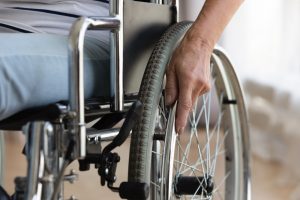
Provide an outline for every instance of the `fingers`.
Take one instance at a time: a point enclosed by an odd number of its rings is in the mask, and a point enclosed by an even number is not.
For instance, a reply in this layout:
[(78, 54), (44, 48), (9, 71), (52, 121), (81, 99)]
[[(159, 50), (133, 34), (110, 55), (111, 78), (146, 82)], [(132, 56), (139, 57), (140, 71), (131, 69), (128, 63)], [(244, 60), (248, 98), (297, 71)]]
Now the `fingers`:
[[(178, 93), (178, 87), (177, 78), (175, 72), (171, 69), (169, 71), (168, 69), (166, 76), (167, 76), (167, 80), (165, 90), (165, 101), (166, 105), (172, 105), (175, 101), (177, 99)], [(170, 65), (169, 68), (171, 68), (172, 67)]]
[(177, 133), (182, 133), (186, 124), (189, 113), (193, 105), (192, 95), (193, 89), (191, 84), (183, 84), (181, 85), (180, 85), (178, 102), (177, 107), (176, 114), (176, 118), (175, 129)]
[(208, 91), (209, 91), (210, 85), (202, 80), (198, 78), (193, 78), (193, 75), (190, 75), (189, 78), (184, 78), (180, 79), (179, 86), (179, 95), (176, 114), (176, 119), (175, 128), (177, 133), (181, 134), (183, 131), (186, 125), (189, 116), (189, 112), (190, 112), (195, 102), (200, 95), (202, 95)]
[(173, 54), (172, 58), (169, 65), (167, 69), (167, 78), (165, 96), (165, 101), (166, 105), (172, 105), (178, 99), (176, 114), (175, 128), (177, 133), (182, 133), (186, 125), (190, 110), (191, 110), (195, 100), (201, 95), (208, 91), (210, 87), (210, 69), (209, 65), (210, 59), (210, 52), (202, 51), (200, 49), (186, 48), (184, 43), (181, 48), (177, 49)]

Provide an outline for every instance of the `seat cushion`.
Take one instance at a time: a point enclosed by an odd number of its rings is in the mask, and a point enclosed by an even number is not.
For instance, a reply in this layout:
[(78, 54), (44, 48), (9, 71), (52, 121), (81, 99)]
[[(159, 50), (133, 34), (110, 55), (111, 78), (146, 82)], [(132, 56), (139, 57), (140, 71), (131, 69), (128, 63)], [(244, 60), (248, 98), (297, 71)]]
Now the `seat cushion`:
[[(35, 33), (31, 34), (14, 33), (12, 34), (0, 33), (0, 120), (4, 119), (18, 112), (28, 108), (36, 107), (45, 105), (63, 100), (67, 100), (68, 96), (68, 40), (67, 36)], [(98, 38), (86, 38), (85, 45), (85, 58), (84, 62), (85, 68), (85, 95), (87, 98), (101, 96), (109, 96), (109, 46), (107, 41), (108, 35), (106, 32), (100, 32)]]

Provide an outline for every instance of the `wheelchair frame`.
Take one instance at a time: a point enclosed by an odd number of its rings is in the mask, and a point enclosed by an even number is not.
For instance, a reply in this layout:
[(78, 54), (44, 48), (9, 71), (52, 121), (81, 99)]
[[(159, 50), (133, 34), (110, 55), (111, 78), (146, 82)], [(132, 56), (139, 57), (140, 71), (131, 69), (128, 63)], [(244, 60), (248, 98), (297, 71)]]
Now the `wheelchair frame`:
[[(69, 61), (70, 77), (70, 89), (69, 91), (70, 113), (77, 113), (72, 122), (73, 126), (72, 129), (78, 132), (77, 141), (86, 137), (84, 125), (85, 124), (84, 115), (84, 91), (83, 58), (83, 47), (85, 34), (88, 29), (99, 30), (111, 30), (111, 60), (110, 65), (112, 81), (112, 86), (111, 90), (113, 95), (113, 101), (111, 109), (116, 112), (120, 112), (124, 111), (124, 77), (123, 79), (124, 70), (123, 65), (125, 65), (123, 54), (124, 50), (124, 35), (126, 31), (124, 27), (124, 18), (132, 18), (122, 11), (124, 11), (124, 6), (128, 7), (133, 6), (137, 9), (140, 8), (139, 3), (133, 1), (113, 0), (110, 4), (110, 17), (102, 17), (93, 19), (91, 18), (82, 18), (75, 22), (71, 29), (70, 36), (70, 40), (69, 53), (70, 57)], [(159, 20), (163, 23), (175, 23), (177, 19), (177, 11), (173, 9), (177, 7), (177, 1), (167, 1), (156, 0), (155, 3), (160, 4), (168, 4), (171, 2), (171, 7), (167, 6), (170, 10), (172, 6), (173, 8), (172, 16), (164, 15), (167, 20)], [(78, 157), (85, 157), (85, 148), (86, 146), (84, 140), (81, 140), (79, 151), (77, 153)], [(152, 5), (148, 5), (149, 8)], [(163, 10), (167, 12), (167, 9)], [(151, 17), (148, 14), (147, 17)], [(133, 90), (129, 88), (128, 90)]]
[[(27, 178), (17, 178), (16, 183), (20, 190), (16, 192), (16, 199), (33, 199), (37, 195), (45, 199), (62, 199), (63, 188), (60, 184), (64, 178), (64, 170), (71, 160), (79, 160), (81, 170), (88, 170), (90, 163), (98, 164), (102, 186), (107, 182), (108, 187), (112, 190), (120, 193), (121, 198), (138, 199), (146, 199), (149, 193), (149, 187), (146, 183), (135, 181), (122, 183), (119, 188), (114, 187), (116, 166), (119, 159), (118, 155), (111, 152), (116, 146), (120, 146), (125, 140), (142, 114), (142, 106), (139, 101), (135, 102), (139, 88), (136, 86), (142, 79), (131, 81), (130, 76), (141, 75), (145, 69), (138, 66), (145, 66), (154, 45), (145, 43), (138, 47), (147, 51), (138, 57), (134, 63), (130, 57), (132, 49), (126, 42), (137, 44), (136, 37), (131, 29), (138, 30), (145, 32), (151, 29), (150, 23), (141, 23), (144, 19), (153, 17), (159, 21), (158, 28), (149, 34), (158, 38), (168, 25), (177, 23), (178, 4), (177, 0), (154, 0), (152, 4), (146, 6), (153, 12), (158, 9), (162, 11), (158, 16), (146, 15), (137, 21), (133, 21), (133, 13), (123, 11), (132, 8), (140, 9), (143, 3), (126, 0), (112, 0), (110, 4), (110, 16), (102, 17), (80, 18), (72, 26), (69, 39), (69, 106), (62, 104), (56, 104), (59, 110), (58, 118), (51, 123), (38, 121), (29, 124), (22, 130), (26, 133), (27, 141), (25, 151), (28, 158), (28, 165)], [(111, 95), (112, 101), (96, 102), (96, 106), (92, 103), (90, 107), (85, 104), (84, 93), (83, 54), (84, 38), (87, 30), (110, 30), (111, 48)], [(250, 199), (249, 158), (249, 145), (247, 128), (243, 128), (244, 134), (242, 141), (244, 175), (236, 174), (243, 177), (242, 185), (246, 196), (236, 191), (235, 198)], [(86, 130), (86, 117), (93, 119), (107, 114), (113, 115), (104, 119), (109, 124), (100, 130)], [(215, 49), (213, 59), (215, 63), (227, 62), (226, 65), (232, 66), (221, 49)], [(102, 150), (100, 155), (95, 155), (93, 151), (99, 151), (98, 143), (103, 141), (113, 141)], [(236, 98), (242, 98), (242, 96), (237, 97), (229, 92), (225, 104), (236, 104)], [(127, 113), (122, 129), (110, 128), (123, 117), (125, 112)], [(243, 100), (238, 109), (242, 116), (246, 116)], [(172, 195), (164, 193), (164, 200)], [(170, 112), (170, 116), (174, 116), (174, 107)], [(236, 86), (235, 90), (239, 93), (240, 87)], [(237, 123), (244, 123), (243, 127), (247, 127), (244, 121)], [(158, 134), (152, 137), (162, 138)], [(235, 73), (228, 76), (235, 78)], [(29, 186), (24, 189), (24, 182)], [(186, 192), (184, 186), (181, 192)], [(173, 183), (167, 183), (168, 187)], [(171, 193), (170, 189), (165, 193)], [(221, 57), (221, 62), (217, 57)], [(168, 174), (165, 170), (163, 174)], [(55, 178), (52, 174), (57, 174)], [(146, 34), (145, 38), (150, 36)], [(130, 21), (130, 24), (125, 21)]]

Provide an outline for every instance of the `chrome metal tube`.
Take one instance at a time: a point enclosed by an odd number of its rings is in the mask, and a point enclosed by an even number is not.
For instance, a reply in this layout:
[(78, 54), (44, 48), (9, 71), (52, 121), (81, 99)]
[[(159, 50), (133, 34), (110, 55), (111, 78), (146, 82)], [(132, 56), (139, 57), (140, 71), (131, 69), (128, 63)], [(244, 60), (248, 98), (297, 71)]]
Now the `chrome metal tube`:
[[(43, 129), (44, 124), (41, 122), (33, 122), (31, 128), (28, 124), (24, 132), (26, 135), (26, 140), (27, 146), (26, 144), (27, 163), (28, 161), (27, 173), (28, 177), (27, 182), (28, 187), (26, 193), (26, 199), (33, 199), (33, 197), (37, 195), (38, 190), (39, 166), (41, 149), (40, 148), (41, 144), (41, 140)], [(39, 198), (41, 198), (40, 195)]]
[(110, 15), (118, 19), (120, 23), (120, 24), (119, 28), (112, 31), (110, 36), (111, 38), (111, 77), (113, 88), (112, 94), (114, 95), (113, 110), (116, 111), (123, 111), (124, 109), (124, 102), (123, 69), (123, 37), (124, 39), (123, 30), (123, 0), (112, 0), (110, 4)]
[(151, 0), (152, 3), (161, 4), (163, 4), (163, 2), (167, 1), (165, 0)]
[(75, 139), (78, 145), (75, 156), (81, 158), (85, 157), (86, 153), (86, 134), (84, 114), (84, 62), (84, 40), (86, 32), (89, 28), (98, 29), (108, 29), (115, 30), (119, 29), (120, 25), (120, 21), (115, 17), (105, 17), (94, 20), (90, 18), (82, 17), (75, 22), (72, 27), (69, 37), (69, 92), (70, 112), (72, 119), (70, 130), (71, 132), (76, 133)]
[(88, 141), (95, 141), (93, 140), (102, 141), (111, 141), (119, 134), (120, 128), (114, 128), (110, 129), (106, 129), (97, 131), (92, 130), (94, 131), (89, 131), (89, 133), (87, 137), (88, 139)]
[(84, 61), (83, 54), (84, 38), (86, 31), (92, 22), (92, 20), (87, 18), (81, 18), (75, 22), (72, 26), (69, 38), (69, 93), (70, 111), (73, 115), (73, 119), (71, 123), (72, 123), (70, 127), (71, 131), (76, 134), (79, 133), (75, 137), (76, 143), (78, 145), (74, 156), (79, 157), (85, 157), (86, 153), (86, 144), (85, 139), (86, 135), (84, 113), (84, 70), (83, 65)]
[(26, 134), (26, 143), (27, 141), (26, 150), (26, 154), (28, 163), (27, 172), (28, 177), (27, 182), (28, 187), (26, 193), (26, 199), (48, 199), (48, 197), (41, 198), (43, 191), (41, 190), (47, 190), (46, 185), (42, 185), (40, 181), (44, 176), (45, 170), (45, 159), (44, 155), (45, 151), (42, 146), (42, 140), (46, 138), (48, 133), (54, 131), (52, 126), (49, 122), (36, 121), (27, 126), (24, 131)]

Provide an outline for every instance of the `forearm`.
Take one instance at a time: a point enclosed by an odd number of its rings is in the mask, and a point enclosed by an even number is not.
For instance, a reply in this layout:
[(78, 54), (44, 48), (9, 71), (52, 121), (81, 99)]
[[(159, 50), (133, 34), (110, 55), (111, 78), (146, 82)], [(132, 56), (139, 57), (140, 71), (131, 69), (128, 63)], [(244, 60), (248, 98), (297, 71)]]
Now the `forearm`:
[(200, 13), (197, 18), (192, 27), (189, 31), (187, 35), (188, 39), (194, 41), (198, 45), (205, 45), (209, 48), (212, 49), (218, 40), (223, 31), (230, 20), (243, 1), (244, 0), (206, 0), (204, 5)]

